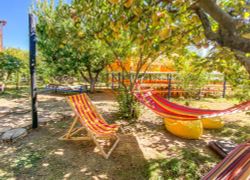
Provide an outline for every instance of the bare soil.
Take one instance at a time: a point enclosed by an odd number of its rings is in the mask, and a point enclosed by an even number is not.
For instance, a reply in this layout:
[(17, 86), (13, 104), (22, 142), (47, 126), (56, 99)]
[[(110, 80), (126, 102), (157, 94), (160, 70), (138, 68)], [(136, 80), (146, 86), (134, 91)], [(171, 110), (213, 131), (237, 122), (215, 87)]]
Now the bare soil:
[[(167, 132), (163, 124), (162, 118), (147, 109), (142, 107), (142, 116), (135, 122), (128, 122), (119, 118), (117, 115), (118, 106), (115, 100), (115, 95), (111, 92), (89, 94), (100, 113), (111, 123), (115, 122), (121, 124), (125, 133), (120, 132), (121, 141), (109, 159), (105, 160), (97, 150), (92, 142), (71, 142), (59, 141), (58, 138), (65, 133), (72, 119), (73, 114), (64, 97), (59, 96), (39, 95), (39, 120), (48, 123), (41, 125), (37, 130), (31, 130), (28, 136), (21, 140), (13, 144), (0, 144), (0, 179), (107, 179), (157, 179), (161, 176), (161, 172), (158, 172), (159, 167), (152, 168), (152, 162), (160, 160), (166, 160), (174, 158), (182, 158), (183, 151), (198, 152), (199, 157), (188, 157), (198, 166), (199, 176), (204, 175), (217, 163), (222, 159), (208, 148), (207, 143), (212, 140), (220, 139), (233, 140), (239, 143), (244, 141), (250, 138), (249, 125), (250, 116), (243, 113), (223, 117), (226, 123), (225, 127), (219, 130), (205, 130), (203, 137), (198, 140), (187, 140), (179, 138)], [(8, 99), (0, 98), (0, 129), (19, 127), (31, 122), (30, 113), (23, 114), (18, 112), (24, 112), (29, 110), (29, 103), (28, 98)], [(233, 105), (232, 101), (224, 99), (215, 100), (210, 99), (199, 101), (194, 101), (190, 104), (195, 107), (199, 107), (205, 105), (212, 109), (223, 109)], [(185, 179), (182, 176), (174, 179)], [(16, 112), (8, 115), (9, 112)]]

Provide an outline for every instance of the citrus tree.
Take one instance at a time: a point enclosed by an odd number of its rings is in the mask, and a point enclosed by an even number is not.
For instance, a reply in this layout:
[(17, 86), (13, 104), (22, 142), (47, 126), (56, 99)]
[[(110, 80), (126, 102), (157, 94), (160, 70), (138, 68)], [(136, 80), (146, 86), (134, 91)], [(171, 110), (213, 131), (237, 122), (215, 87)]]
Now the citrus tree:
[[(126, 1), (106, 0), (108, 1), (98, 0), (89, 1), (81, 0), (73, 0), (71, 8), (72, 18), (85, 23), (84, 34), (90, 34), (108, 47), (112, 52), (122, 71), (122, 77), (130, 81), (127, 83), (121, 81), (124, 93), (124, 101), (122, 106), (126, 107), (127, 111), (126, 115), (131, 118), (136, 117), (135, 104), (135, 100), (130, 92), (133, 90), (138, 79), (144, 75), (152, 63), (154, 63), (160, 56), (167, 56), (171, 53), (178, 50), (188, 44), (188, 39), (183, 39), (180, 43), (180, 40), (184, 34), (192, 33), (197, 27), (193, 26), (184, 30), (181, 25), (185, 26), (189, 17), (182, 16), (181, 12), (176, 14), (172, 14), (167, 11), (169, 3), (167, 2), (145, 0), (137, 1), (130, 0)], [(128, 57), (132, 63), (134, 68), (126, 68), (126, 64)], [(180, 22), (181, 18), (187, 21)]]
[(192, 4), (192, 8), (197, 15), (198, 15), (203, 27), (204, 34), (209, 41), (215, 42), (222, 47), (226, 47), (230, 49), (234, 52), (236, 58), (245, 68), (250, 75), (250, 56), (249, 58), (250, 49), (250, 0), (228, 1), (200, 0), (201, 1), (196, 1)]
[(53, 1), (48, 2), (46, 1), (36, 3), (38, 4), (35, 12), (38, 18), (37, 28), (38, 40), (38, 47), (40, 52), (43, 57), (44, 62), (46, 62), (50, 69), (50, 73), (59, 76), (64, 76), (66, 75), (75, 77), (80, 76), (91, 85), (90, 91), (94, 92), (97, 80), (100, 73), (113, 59), (113, 55), (109, 49), (102, 45), (102, 42), (95, 38), (90, 34), (86, 33), (85, 29), (86, 23), (75, 17), (76, 16), (80, 16), (76, 14), (72, 17), (72, 5), (62, 3), (62, 0), (55, 8)]
[(5, 50), (6, 51), (0, 53), (0, 77), (2, 82), (6, 83), (11, 79), (13, 79), (15, 82), (17, 90), (19, 88), (20, 78), (23, 77), (27, 76), (28, 70), (28, 52), (20, 49), (10, 48), (9, 48)]
[(185, 90), (185, 96), (186, 98), (190, 97), (191, 98), (195, 97), (196, 99), (200, 92), (200, 91), (204, 86), (204, 85), (208, 84), (209, 78), (209, 70), (205, 68), (202, 67), (200, 62), (203, 61), (203, 58), (198, 56), (198, 55), (193, 52), (191, 52), (187, 49), (184, 49), (186, 56), (182, 56), (172, 57), (174, 58), (175, 66), (177, 74), (176, 73), (175, 77), (178, 82), (178, 86)]

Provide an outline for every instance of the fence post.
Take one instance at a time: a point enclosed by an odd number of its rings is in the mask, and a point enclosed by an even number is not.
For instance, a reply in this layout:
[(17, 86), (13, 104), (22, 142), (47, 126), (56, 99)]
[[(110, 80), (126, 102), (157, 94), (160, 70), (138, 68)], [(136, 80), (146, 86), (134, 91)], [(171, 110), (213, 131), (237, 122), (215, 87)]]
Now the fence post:
[(225, 98), (226, 94), (226, 87), (227, 89), (226, 84), (226, 78), (224, 78), (223, 87), (222, 97)]
[(171, 96), (171, 86), (172, 76), (170, 73), (168, 76), (168, 100), (170, 100)]
[(106, 72), (106, 88), (109, 88), (109, 79), (110, 81), (109, 76), (109, 72)]
[(114, 90), (114, 73), (112, 71), (111, 76), (111, 89)]
[(121, 82), (121, 73), (119, 71), (118, 76), (118, 88), (122, 87), (120, 86)]

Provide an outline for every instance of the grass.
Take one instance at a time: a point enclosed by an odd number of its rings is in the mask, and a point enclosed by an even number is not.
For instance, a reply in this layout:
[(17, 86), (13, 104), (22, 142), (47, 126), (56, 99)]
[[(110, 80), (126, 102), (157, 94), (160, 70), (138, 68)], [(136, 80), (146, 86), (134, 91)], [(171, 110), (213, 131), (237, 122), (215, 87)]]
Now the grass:
[(28, 148), (24, 148), (14, 152), (16, 153), (11, 155), (13, 156), (7, 156), (9, 155), (8, 153), (4, 156), (1, 159), (2, 166), (0, 166), (0, 179), (10, 179), (14, 177), (21, 177), (25, 174), (30, 174), (28, 175), (35, 174), (35, 170), (41, 161), (43, 157), (44, 152), (37, 150), (35, 151)]
[(173, 180), (178, 179), (197, 180), (201, 178), (204, 174), (206, 172), (216, 163), (217, 163), (217, 159), (200, 152), (196, 149), (191, 148), (182, 148), (179, 157), (175, 157), (168, 159), (163, 159), (153, 160), (149, 161), (148, 166), (148, 177), (150, 180), (163, 179)]
[(210, 130), (210, 132), (213, 136), (224, 137), (231, 137), (229, 138), (237, 143), (239, 143), (246, 142), (249, 138), (250, 140), (250, 125), (240, 125), (234, 122), (235, 123), (227, 123), (224, 125), (226, 126), (221, 129), (216, 129)]
[(1, 93), (0, 91), (0, 98), (12, 99), (19, 98), (24, 98), (29, 96), (29, 87), (21, 87), (21, 88), (17, 90), (18, 89), (13, 88), (9, 88), (5, 89), (5, 91)]

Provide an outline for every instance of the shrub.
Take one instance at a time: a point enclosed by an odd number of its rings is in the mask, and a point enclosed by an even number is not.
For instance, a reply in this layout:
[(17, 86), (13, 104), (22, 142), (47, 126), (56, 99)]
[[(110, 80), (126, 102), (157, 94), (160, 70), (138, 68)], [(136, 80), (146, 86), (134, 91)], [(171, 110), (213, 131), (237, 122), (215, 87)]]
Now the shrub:
[(119, 88), (119, 95), (118, 93), (117, 99), (119, 106), (119, 114), (121, 118), (124, 118), (129, 120), (133, 119), (137, 119), (138, 118), (140, 114), (140, 110), (138, 102), (136, 102), (134, 96), (128, 92), (121, 88), (120, 90)]

